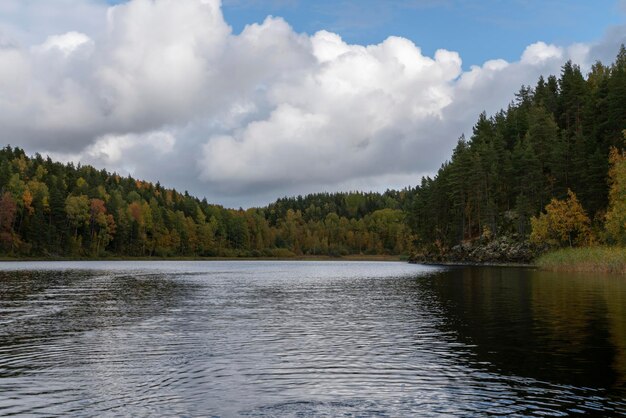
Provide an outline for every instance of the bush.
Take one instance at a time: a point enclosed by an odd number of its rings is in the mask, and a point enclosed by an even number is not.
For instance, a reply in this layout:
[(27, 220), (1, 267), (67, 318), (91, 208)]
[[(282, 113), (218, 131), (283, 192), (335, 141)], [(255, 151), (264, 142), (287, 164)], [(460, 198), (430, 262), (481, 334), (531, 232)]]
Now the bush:
[(562, 200), (552, 199), (550, 203), (545, 207), (546, 212), (541, 214), (537, 217), (532, 217), (531, 222), (532, 230), (530, 238), (533, 243), (538, 244), (546, 243), (553, 247), (590, 245), (594, 241), (591, 230), (591, 223), (589, 218), (579, 202), (574, 192), (568, 189), (568, 200)]

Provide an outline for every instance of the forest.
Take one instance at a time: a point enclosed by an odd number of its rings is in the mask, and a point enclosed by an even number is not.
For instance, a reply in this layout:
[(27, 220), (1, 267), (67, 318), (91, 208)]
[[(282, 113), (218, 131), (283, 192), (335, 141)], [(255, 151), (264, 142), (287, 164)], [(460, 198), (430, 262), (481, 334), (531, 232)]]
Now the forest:
[[(586, 76), (572, 61), (565, 64), (559, 76), (541, 77), (534, 87), (523, 85), (507, 109), (491, 116), (481, 113), (470, 137), (460, 137), (450, 160), (445, 162), (433, 177), (423, 177), (420, 184), (400, 191), (328, 193), (282, 198), (264, 208), (229, 209), (163, 186), (83, 165), (63, 164), (37, 154), (29, 157), (21, 148), (7, 146), (0, 151), (0, 255), (7, 257), (248, 257), (335, 256), (354, 254), (375, 255), (399, 255), (422, 249), (444, 253), (457, 243), (502, 235), (522, 242), (531, 238), (532, 225), (546, 226), (537, 220), (548, 204), (573, 196), (589, 221), (589, 234), (599, 241), (616, 242), (615, 236), (607, 235), (604, 227), (607, 216), (620, 219), (610, 201), (610, 173), (619, 171), (615, 164), (623, 160), (626, 119), (626, 49), (622, 46), (613, 65), (596, 62)], [(623, 202), (626, 197), (612, 190), (613, 201)]]
[[(523, 85), (508, 108), (489, 117), (484, 113), (479, 116), (470, 138), (460, 137), (449, 161), (445, 162), (434, 177), (425, 177), (416, 189), (412, 208), (407, 214), (407, 221), (416, 237), (415, 246), (443, 253), (458, 242), (475, 240), (482, 236), (507, 236), (517, 240), (527, 240), (531, 234), (531, 222), (553, 201), (561, 201), (573, 196), (589, 220), (589, 232), (599, 241), (611, 244), (616, 240), (605, 233), (604, 228), (609, 202), (609, 155), (615, 160), (624, 149), (624, 130), (626, 126), (626, 50), (622, 44), (614, 64), (607, 66), (597, 61), (585, 77), (577, 65), (567, 61), (559, 76), (540, 77), (535, 87)], [(617, 199), (626, 200), (625, 194)]]
[(407, 253), (412, 238), (404, 218), (409, 191), (378, 193), (352, 193), (320, 194), (281, 199), (265, 208), (227, 209), (162, 186), (86, 166), (59, 163), (39, 155), (29, 158), (22, 149), (7, 146), (0, 151), (0, 248), (3, 256), (62, 257), (93, 257), (116, 256), (151, 257), (238, 257), (289, 257), (298, 255), (399, 254)]

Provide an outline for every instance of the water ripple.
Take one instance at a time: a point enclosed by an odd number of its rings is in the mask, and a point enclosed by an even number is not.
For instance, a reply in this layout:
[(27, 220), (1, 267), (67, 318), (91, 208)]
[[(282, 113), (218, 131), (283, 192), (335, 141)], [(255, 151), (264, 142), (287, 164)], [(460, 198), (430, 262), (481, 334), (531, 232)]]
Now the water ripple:
[[(570, 293), (569, 304), (588, 304), (583, 317), (577, 311), (564, 315), (564, 305), (555, 306), (550, 282), (536, 280), (533, 272), (516, 272), (503, 286), (501, 269), (477, 281), (467, 270), (447, 270), (396, 263), (331, 263), (218, 262), (207, 263), (82, 263), (65, 270), (54, 264), (36, 264), (34, 270), (9, 266), (0, 275), (0, 415), (157, 416), (360, 416), (519, 416), (626, 415), (625, 393), (626, 342), (618, 331), (626, 328), (626, 317), (612, 313), (626, 302), (626, 284), (580, 285), (580, 297)], [(574, 334), (578, 348), (555, 346)], [(612, 353), (610, 364), (596, 357), (596, 353)], [(599, 381), (593, 367), (612, 378)], [(575, 321), (550, 323), (557, 315)], [(618, 323), (598, 322), (610, 318)]]

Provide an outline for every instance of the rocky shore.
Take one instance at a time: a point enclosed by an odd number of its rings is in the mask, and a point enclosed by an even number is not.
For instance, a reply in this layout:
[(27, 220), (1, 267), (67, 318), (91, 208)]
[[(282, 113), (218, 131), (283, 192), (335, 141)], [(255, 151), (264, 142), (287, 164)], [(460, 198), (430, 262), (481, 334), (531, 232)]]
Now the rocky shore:
[(537, 246), (525, 240), (516, 239), (516, 237), (510, 237), (504, 236), (487, 240), (482, 238), (472, 241), (465, 241), (448, 249), (443, 249), (433, 248), (414, 253), (410, 258), (410, 262), (419, 263), (450, 264), (479, 264), (483, 265), (488, 264), (530, 264), (536, 257), (542, 253), (545, 249)]

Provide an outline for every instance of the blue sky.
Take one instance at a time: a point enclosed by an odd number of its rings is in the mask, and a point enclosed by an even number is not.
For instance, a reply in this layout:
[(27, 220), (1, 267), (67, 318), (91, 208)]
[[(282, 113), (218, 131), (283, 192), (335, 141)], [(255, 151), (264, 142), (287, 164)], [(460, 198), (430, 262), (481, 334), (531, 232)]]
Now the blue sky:
[[(262, 22), (267, 15), (283, 17), (296, 31), (311, 34), (322, 29), (337, 33), (349, 43), (364, 44), (378, 43), (392, 35), (408, 38), (421, 48), (426, 55), (432, 56), (437, 49), (442, 48), (459, 52), (464, 61), (462, 66), (479, 65), (488, 59), (501, 58), (511, 62), (518, 59), (526, 46), (538, 41), (560, 45), (566, 45), (600, 39), (610, 26), (621, 24), (626, 20), (626, 2), (613, 0), (223, 0), (223, 12), (226, 20), (237, 34), (249, 23)], [(109, 0), (110, 3), (120, 3), (122, 0)]]

